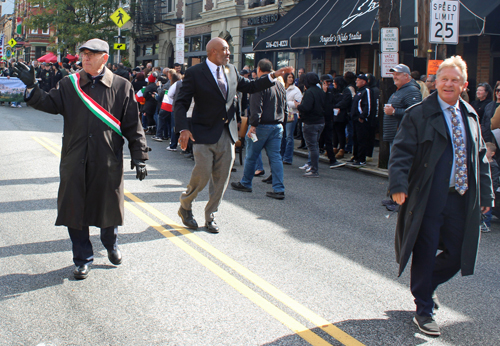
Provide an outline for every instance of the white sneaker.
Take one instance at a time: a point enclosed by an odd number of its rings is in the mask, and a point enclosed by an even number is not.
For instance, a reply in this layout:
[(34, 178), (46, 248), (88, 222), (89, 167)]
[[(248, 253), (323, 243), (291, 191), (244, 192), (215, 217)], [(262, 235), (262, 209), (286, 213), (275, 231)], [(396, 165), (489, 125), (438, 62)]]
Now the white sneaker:
[(491, 232), (490, 228), (483, 222), (484, 223), (482, 223), (480, 228), (481, 232), (486, 233)]
[(299, 168), (299, 169), (304, 170), (310, 169), (310, 167), (306, 162), (306, 164), (300, 167)]
[(176, 151), (178, 150), (170, 147), (167, 147), (166, 150), (171, 151), (177, 152)]
[(15, 108), (17, 107), (13, 104), (11, 104), (11, 108)]
[(22, 108), (21, 104), (20, 104), (16, 106), (19, 108)]

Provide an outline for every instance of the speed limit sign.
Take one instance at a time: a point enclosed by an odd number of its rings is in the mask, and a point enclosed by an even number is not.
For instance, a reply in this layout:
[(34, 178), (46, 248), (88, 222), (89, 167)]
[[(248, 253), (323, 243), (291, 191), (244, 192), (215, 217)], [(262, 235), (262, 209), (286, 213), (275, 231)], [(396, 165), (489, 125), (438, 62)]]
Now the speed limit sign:
[(430, 37), (429, 42), (439, 44), (458, 44), (459, 36), (459, 16), (460, 2), (456, 0), (431, 0), (430, 23)]

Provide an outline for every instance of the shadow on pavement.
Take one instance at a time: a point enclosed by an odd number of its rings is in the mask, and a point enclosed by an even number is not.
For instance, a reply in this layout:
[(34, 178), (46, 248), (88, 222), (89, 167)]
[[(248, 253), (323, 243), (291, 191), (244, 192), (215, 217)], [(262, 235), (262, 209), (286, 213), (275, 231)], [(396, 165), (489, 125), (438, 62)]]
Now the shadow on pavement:
[[(37, 274), (11, 274), (0, 276), (0, 301), (15, 298), (20, 294), (45, 288), (63, 284), (64, 280), (78, 281), (73, 276), (72, 272), (74, 267), (72, 266), (68, 266), (63, 268), (45, 273)], [(99, 269), (103, 269), (108, 270), (116, 268), (114, 265), (92, 265), (92, 270)]]
[[(63, 239), (43, 242), (13, 245), (4, 247), (0, 247), (0, 258), (17, 256), (22, 255), (45, 254), (58, 252), (71, 251), (71, 243), (68, 235), (68, 239)], [(118, 241), (119, 245), (124, 244), (145, 242), (161, 239), (165, 238), (153, 228), (149, 227), (139, 233), (118, 233)], [(97, 257), (102, 256), (97, 252), (105, 248), (101, 244), (100, 235), (91, 235), (90, 238), (94, 248), (94, 256)]]

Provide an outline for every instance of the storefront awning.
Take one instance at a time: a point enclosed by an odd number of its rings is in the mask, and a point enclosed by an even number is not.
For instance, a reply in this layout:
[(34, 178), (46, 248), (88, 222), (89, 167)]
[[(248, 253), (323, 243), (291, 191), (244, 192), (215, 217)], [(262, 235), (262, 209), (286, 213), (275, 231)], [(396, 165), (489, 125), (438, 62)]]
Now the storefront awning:
[[(302, 0), (275, 24), (256, 39), (254, 43), (254, 51), (262, 51), (315, 48), (346, 45), (379, 43), (379, 30), (378, 19), (379, 1), (375, 0)], [(485, 34), (500, 35), (500, 27), (497, 23), (500, 18), (500, 0), (461, 0), (459, 36), (475, 36)], [(415, 27), (418, 26), (415, 13), (417, 0), (402, 0), (401, 7), (401, 40), (409, 40), (417, 37)]]
[(291, 49), (299, 49), (343, 45), (378, 42), (378, 1), (372, 0), (358, 0), (354, 1), (338, 0), (311, 0), (300, 2), (275, 24), (263, 34), (258, 37), (254, 43), (254, 51), (261, 51)]

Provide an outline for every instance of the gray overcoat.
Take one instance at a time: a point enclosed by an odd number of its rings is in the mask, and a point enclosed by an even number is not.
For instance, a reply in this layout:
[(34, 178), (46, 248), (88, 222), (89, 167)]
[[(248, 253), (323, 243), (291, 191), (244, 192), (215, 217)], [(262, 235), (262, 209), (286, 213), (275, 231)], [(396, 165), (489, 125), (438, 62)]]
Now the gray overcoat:
[[(400, 209), (397, 223), (395, 240), (396, 260), (399, 265), (399, 276), (403, 272), (411, 254), (424, 216), (436, 166), (444, 151), (449, 141), (447, 127), (441, 108), (438, 101), (436, 92), (406, 111), (394, 141), (389, 164), (389, 196), (399, 192), (405, 193), (408, 197)], [(466, 117), (468, 121), (472, 149), (469, 156), (471, 161), (469, 166), (473, 172), (469, 172), (469, 185), (465, 231), (461, 260), (461, 269), (462, 275), (473, 275), (479, 242), (480, 228), (481, 206), (492, 206), (494, 198), (490, 173), (489, 164), (485, 155), (486, 151), (485, 144), (482, 138), (477, 115), (472, 107), (461, 99), (461, 109), (466, 109)]]
[[(123, 169), (123, 152), (124, 138), (119, 135), (89, 110), (77, 94), (69, 78), (63, 78), (54, 89), (47, 93), (36, 87), (26, 99), (28, 104), (36, 109), (53, 114), (61, 114), (64, 118), (64, 125), (60, 169), (60, 183), (58, 197), (58, 215), (55, 225), (62, 225), (80, 230), (84, 226), (108, 227), (122, 225), (124, 212)], [(85, 71), (80, 71), (80, 86), (83, 91), (121, 122), (121, 132), (128, 141), (132, 159), (148, 160), (148, 156), (145, 136), (139, 117), (139, 111), (131, 83), (123, 78), (114, 74), (106, 68), (101, 81), (91, 81)]]

